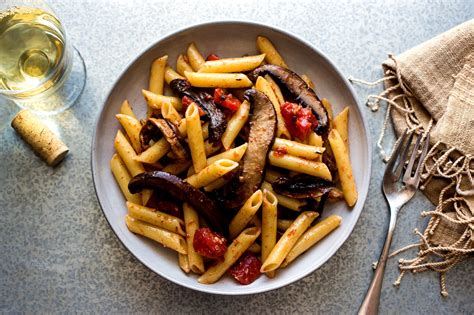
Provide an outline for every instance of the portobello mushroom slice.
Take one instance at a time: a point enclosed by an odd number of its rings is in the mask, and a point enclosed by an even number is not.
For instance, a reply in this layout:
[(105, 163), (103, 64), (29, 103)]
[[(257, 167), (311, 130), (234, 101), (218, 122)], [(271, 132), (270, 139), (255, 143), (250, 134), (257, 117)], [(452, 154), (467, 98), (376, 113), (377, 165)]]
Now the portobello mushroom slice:
[(206, 114), (209, 119), (209, 141), (213, 143), (219, 141), (227, 126), (227, 122), (224, 114), (214, 103), (212, 97), (210, 99), (208, 94), (194, 90), (188, 81), (184, 79), (175, 79), (170, 82), (170, 86), (175, 93), (182, 97), (186, 96), (192, 99)]
[(248, 76), (251, 80), (255, 82), (259, 76), (263, 76), (268, 73), (273, 78), (288, 91), (295, 100), (303, 105), (303, 106), (311, 108), (316, 117), (318, 123), (314, 130), (317, 134), (321, 135), (327, 132), (329, 125), (328, 113), (320, 101), (314, 90), (309, 87), (304, 80), (291, 70), (275, 65), (268, 64), (259, 67), (251, 72)]
[(333, 183), (317, 177), (311, 176), (305, 174), (301, 174), (293, 177), (287, 177), (283, 176), (278, 178), (272, 183), (272, 187), (275, 192), (282, 195), (293, 198), (301, 199), (306, 198), (318, 198), (324, 195), (329, 193), (334, 187)]
[(179, 132), (175, 126), (164, 119), (148, 118), (140, 131), (140, 140), (143, 148), (146, 149), (150, 146), (149, 143), (152, 139), (155, 142), (159, 140), (161, 134), (166, 140), (169, 143), (171, 151), (175, 154), (176, 158), (180, 160), (184, 160), (189, 158), (188, 152), (181, 142), (180, 137), (181, 137)]
[(251, 103), (252, 113), (249, 119), (250, 128), (248, 139), (248, 147), (241, 161), (241, 173), (237, 176), (235, 181), (230, 183), (231, 187), (237, 186), (236, 190), (232, 192), (232, 199), (228, 198), (224, 201), (224, 205), (229, 208), (235, 208), (241, 206), (260, 186), (263, 180), (263, 175), (268, 153), (274, 141), (277, 123), (275, 110), (271, 102), (265, 94), (253, 89), (248, 89), (243, 96)]
[(228, 222), (219, 210), (213, 200), (209, 198), (200, 190), (185, 182), (177, 176), (161, 171), (154, 171), (139, 174), (130, 180), (128, 188), (131, 193), (137, 193), (144, 189), (154, 189), (160, 192), (165, 192), (177, 199), (186, 202), (194, 208), (210, 225), (214, 230), (228, 236), (228, 229), (227, 231)]

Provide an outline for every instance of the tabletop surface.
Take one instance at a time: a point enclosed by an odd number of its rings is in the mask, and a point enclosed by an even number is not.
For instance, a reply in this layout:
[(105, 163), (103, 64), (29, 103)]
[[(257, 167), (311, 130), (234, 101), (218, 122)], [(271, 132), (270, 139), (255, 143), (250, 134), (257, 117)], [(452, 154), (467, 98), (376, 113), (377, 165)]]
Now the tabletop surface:
[[(93, 187), (90, 164), (92, 133), (101, 107), (114, 81), (132, 59), (154, 42), (175, 30), (205, 21), (236, 19), (254, 21), (275, 26), (297, 34), (325, 53), (346, 76), (375, 80), (382, 75), (380, 64), (391, 53), (399, 53), (474, 17), (474, 1), (380, 1), (367, 3), (346, 0), (336, 1), (239, 1), (88, 1), (50, 1), (67, 28), (69, 38), (80, 51), (86, 62), (88, 74), (86, 88), (78, 103), (64, 113), (51, 117), (71, 151), (66, 160), (54, 169), (45, 165), (17, 135), (9, 125), (17, 107), (0, 99), (0, 313), (90, 312), (111, 313), (213, 313), (325, 313), (329, 314), (356, 313), (371, 279), (371, 263), (377, 259), (382, 246), (388, 219), (388, 211), (380, 189), (383, 164), (373, 145), (373, 168), (368, 198), (359, 220), (351, 236), (330, 260), (315, 272), (298, 282), (277, 290), (257, 295), (230, 297), (204, 294), (183, 288), (159, 277), (136, 260), (121, 244), (108, 225), (99, 206)], [(381, 314), (442, 313), (474, 313), (474, 263), (466, 262), (446, 274), (449, 297), (443, 299), (439, 293), (438, 275), (431, 273), (407, 275), (398, 289), (392, 285), (398, 275), (397, 258), (388, 261), (380, 308)], [(422, 229), (426, 223), (418, 214), (432, 205), (419, 193), (402, 211), (391, 249), (418, 241), (412, 230), (416, 227)], [(383, 112), (372, 113), (366, 106), (363, 113), (368, 120), (372, 142), (376, 142), (383, 118)], [(380, 92), (380, 87), (371, 90), (356, 85), (359, 100), (362, 105), (368, 92)]]

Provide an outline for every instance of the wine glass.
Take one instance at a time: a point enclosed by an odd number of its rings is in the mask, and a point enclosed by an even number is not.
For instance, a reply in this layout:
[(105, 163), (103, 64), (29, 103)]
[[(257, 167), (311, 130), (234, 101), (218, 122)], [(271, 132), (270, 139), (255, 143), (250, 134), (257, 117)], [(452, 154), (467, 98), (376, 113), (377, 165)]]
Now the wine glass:
[(53, 114), (61, 112), (73, 105), (84, 89), (86, 77), (86, 70), (84, 62), (78, 50), (75, 49), (67, 39), (64, 27), (54, 11), (43, 0), (3, 0), (0, 4), (0, 95), (14, 102), (21, 107), (29, 109), (40, 114)]

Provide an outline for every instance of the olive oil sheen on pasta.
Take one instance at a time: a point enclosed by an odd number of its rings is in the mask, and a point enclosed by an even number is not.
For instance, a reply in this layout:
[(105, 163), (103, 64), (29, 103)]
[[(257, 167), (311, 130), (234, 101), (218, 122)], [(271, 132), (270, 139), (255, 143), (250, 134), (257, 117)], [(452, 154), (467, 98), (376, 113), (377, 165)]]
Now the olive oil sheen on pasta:
[(57, 18), (51, 14), (40, 9), (20, 7), (16, 7), (0, 13), (0, 90), (25, 91), (21, 97), (30, 97), (40, 94), (55, 85), (62, 77), (66, 68), (64, 55), (65, 41), (63, 28)]

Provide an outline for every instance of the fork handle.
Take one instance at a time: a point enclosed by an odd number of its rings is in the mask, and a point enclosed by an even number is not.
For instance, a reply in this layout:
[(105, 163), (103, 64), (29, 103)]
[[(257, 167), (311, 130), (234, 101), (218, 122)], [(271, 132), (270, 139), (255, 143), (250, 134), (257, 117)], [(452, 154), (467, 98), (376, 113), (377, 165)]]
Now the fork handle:
[(389, 226), (387, 234), (382, 251), (379, 258), (371, 283), (367, 292), (364, 300), (359, 310), (358, 315), (373, 315), (378, 314), (379, 303), (385, 268), (388, 257), (396, 222), (396, 220), (398, 209), (391, 209), (391, 213)]

